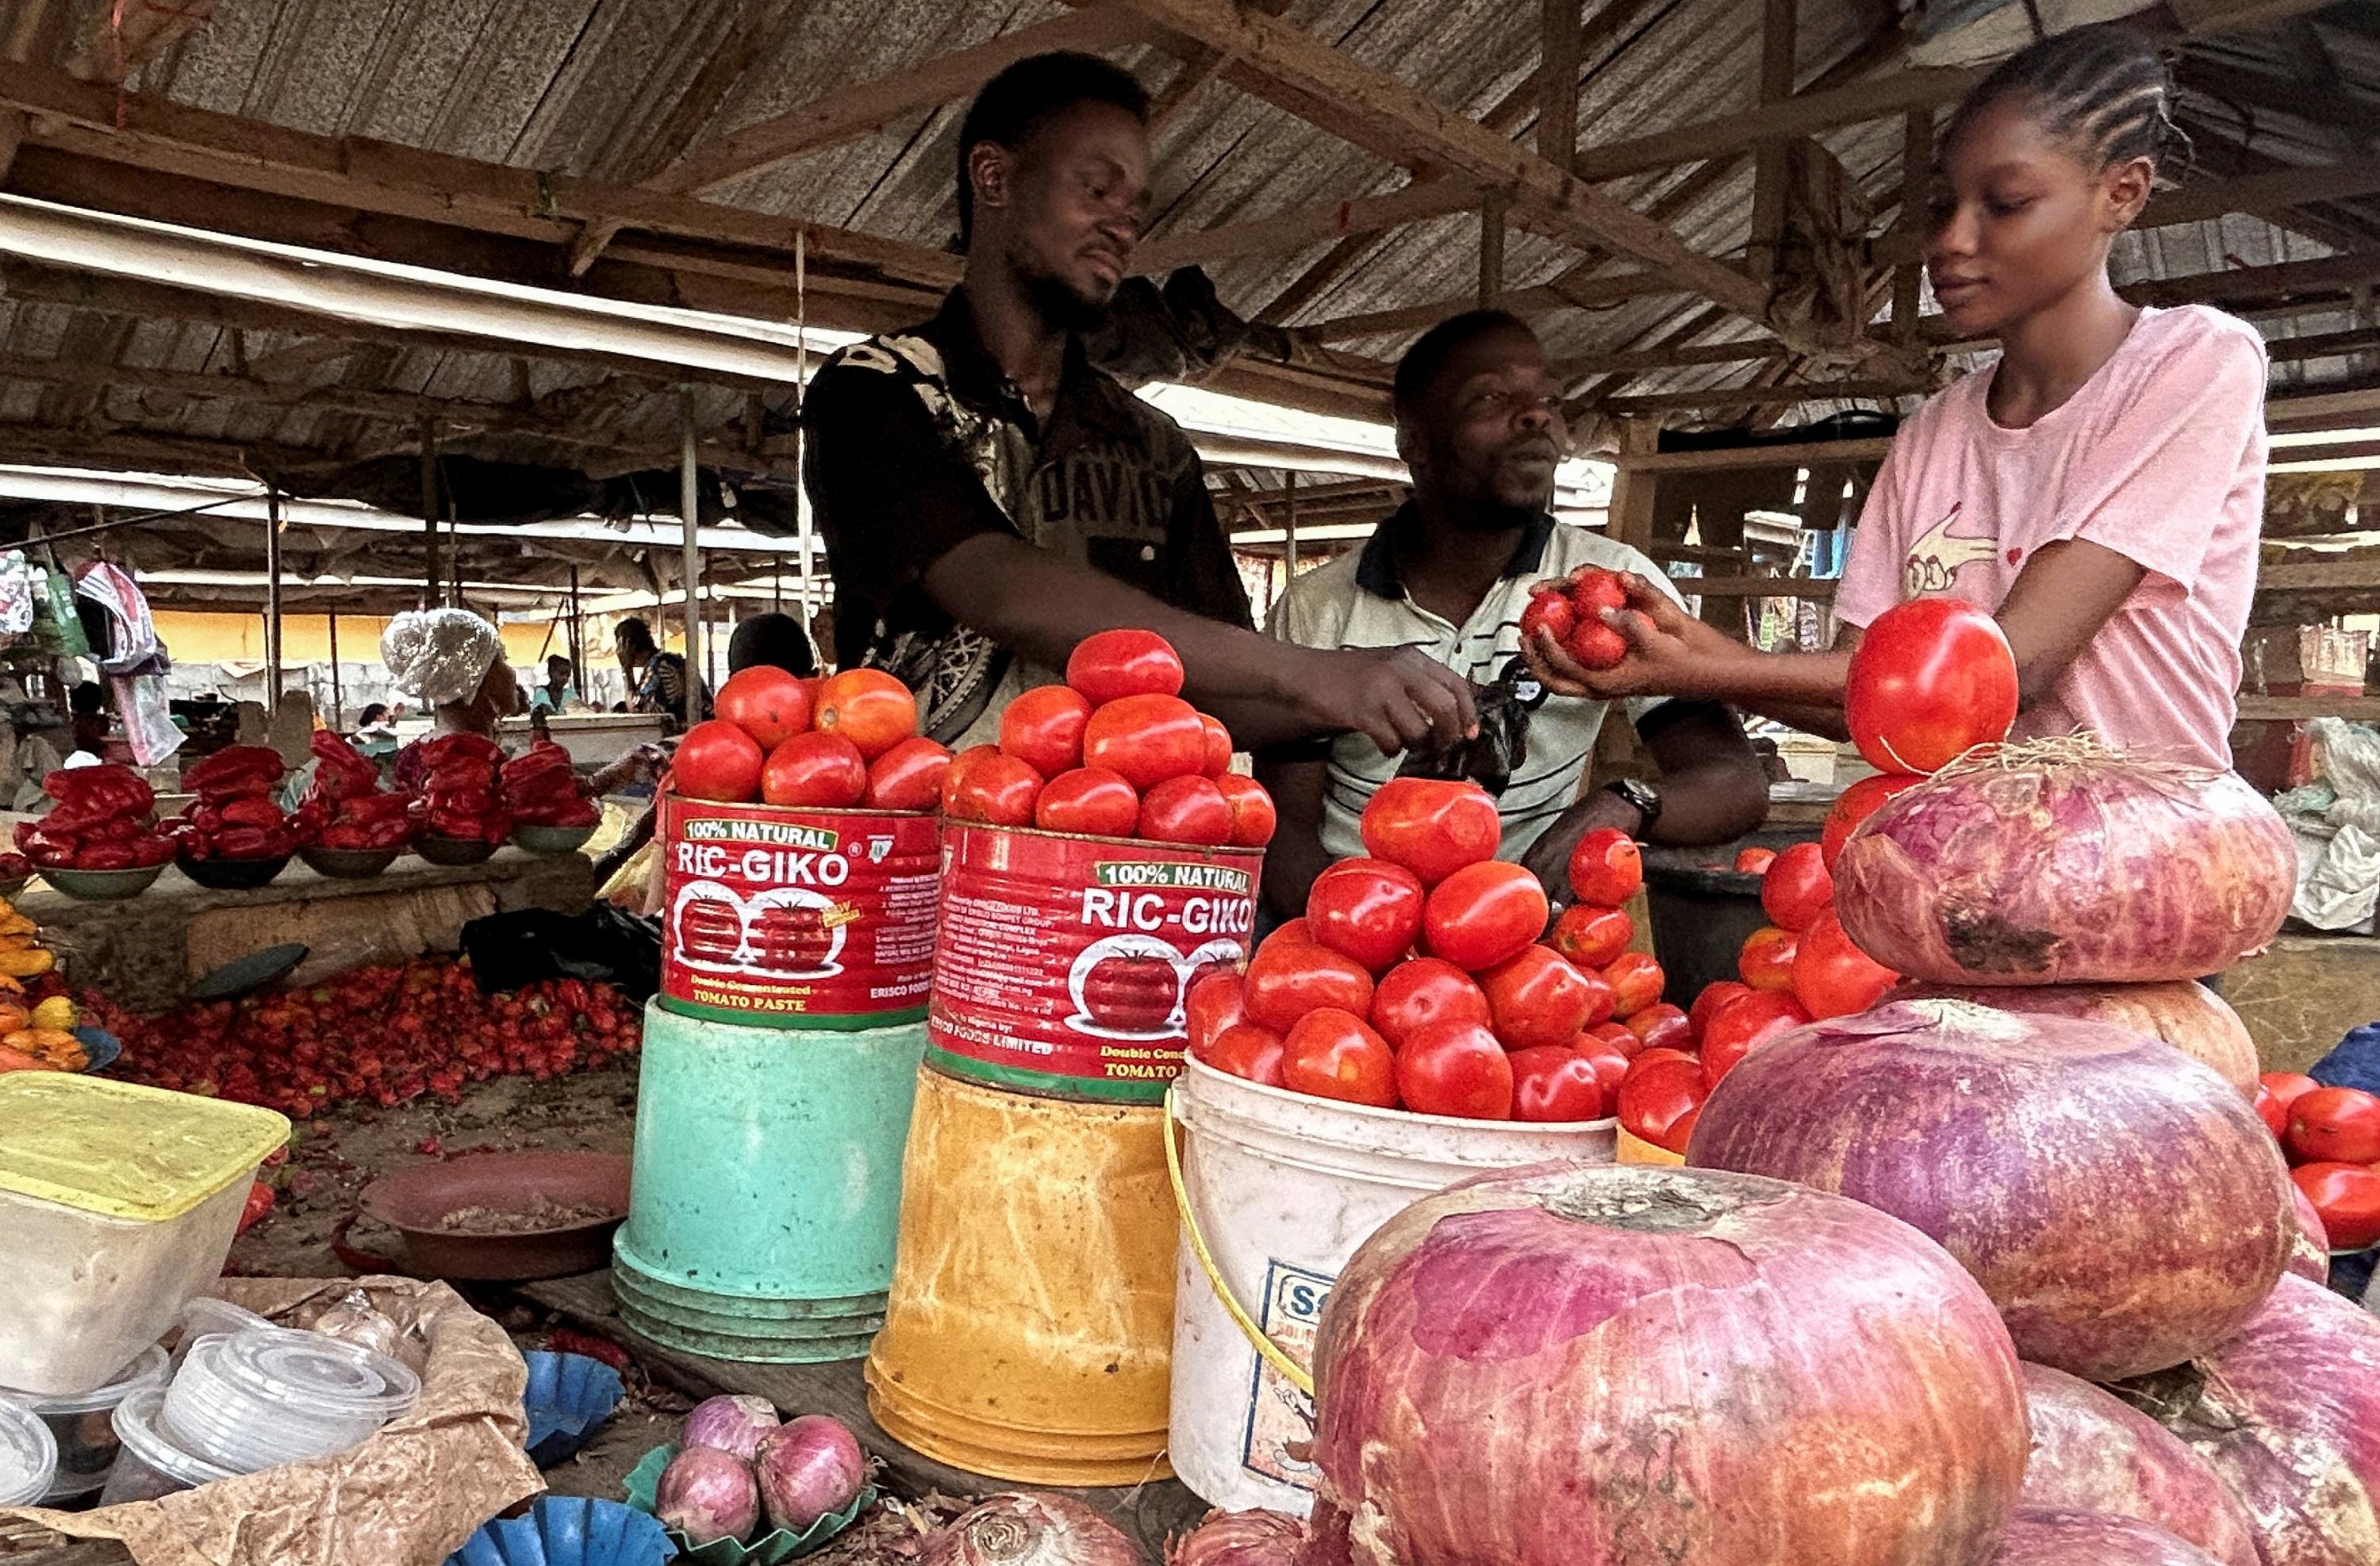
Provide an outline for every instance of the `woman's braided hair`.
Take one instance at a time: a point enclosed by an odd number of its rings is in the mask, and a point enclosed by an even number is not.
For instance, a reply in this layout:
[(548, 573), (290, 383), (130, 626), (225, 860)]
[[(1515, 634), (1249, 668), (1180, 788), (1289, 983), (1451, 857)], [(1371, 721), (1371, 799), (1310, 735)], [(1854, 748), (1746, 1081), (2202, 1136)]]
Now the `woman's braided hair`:
[(1961, 100), (1947, 128), (1942, 144), (1949, 146), (1983, 111), (2004, 102), (2018, 101), (2034, 112), (2053, 133), (2075, 145), (2094, 169), (2144, 156), (2160, 170), (2172, 159), (2188, 157), (2189, 140), (2173, 118), (2176, 91), (2171, 73), (2155, 45), (2141, 31), (2120, 24), (2099, 24), (2045, 38), (2005, 61)]

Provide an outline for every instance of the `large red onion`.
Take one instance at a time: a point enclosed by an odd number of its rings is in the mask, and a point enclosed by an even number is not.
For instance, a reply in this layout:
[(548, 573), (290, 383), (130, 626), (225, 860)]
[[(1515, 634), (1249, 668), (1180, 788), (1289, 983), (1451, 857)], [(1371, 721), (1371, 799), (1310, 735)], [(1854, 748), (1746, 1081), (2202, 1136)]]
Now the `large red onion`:
[(1133, 1542), (1089, 1506), (1062, 1495), (1017, 1493), (992, 1497), (927, 1538), (917, 1566), (1143, 1566), (1143, 1558)]
[(1857, 1203), (1767, 1180), (1682, 1169), (1557, 1163), (1480, 1178), (1414, 1203), (1362, 1244), (1330, 1293), (1317, 1346), (1319, 1494), (1307, 1561), (1374, 1566), (1983, 1566), (2015, 1504), (2028, 1441), (2013, 1348), (1986, 1298), (1949, 1256), (1906, 1226)]
[(2130, 760), (2088, 742), (2066, 740), (2001, 747), (1890, 797), (1846, 842), (1833, 874), (1837, 913), (1849, 935), (1873, 958), (1912, 978), (1938, 983), (2001, 986), (2176, 980), (2215, 974), (2272, 940), (2295, 887), (2296, 852), (2287, 826), (2256, 791), (2231, 772)]
[(2145, 1521), (2199, 1548), (2222, 1566), (2262, 1566), (2246, 1514), (2210, 1464), (2169, 1432), (2107, 1391), (2065, 1373), (2028, 1363), (2022, 1367), (2033, 1445), (2021, 1499), (2026, 1508), (2108, 1513)]
[(740, 1395), (719, 1395), (703, 1400), (690, 1413), (684, 1426), (683, 1446), (708, 1447), (728, 1451), (747, 1462), (753, 1458), (762, 1437), (778, 1426), (781, 1421), (772, 1404), (762, 1397)]
[(2023, 1014), (2046, 1014), (2105, 1022), (2158, 1038), (2214, 1070), (2252, 1100), (2262, 1068), (2253, 1040), (2236, 1013), (2212, 990), (2196, 981), (2179, 980), (2160, 983), (2101, 985), (2065, 985), (2024, 988), (1908, 984), (1892, 990), (1887, 1000), (1955, 999)]
[(2250, 1104), (2223, 1079), (2164, 1044), (2110, 1025), (2050, 1016), (2024, 1017), (1955, 1002), (1912, 1002), (1810, 1026), (1763, 1045), (1734, 1069), (1703, 1106), (1687, 1151), (1691, 1165), (1784, 1178), (1852, 1197), (1904, 1220), (1939, 1242), (1983, 1282), (2025, 1357), (2097, 1381), (2171, 1366), (2219, 1342), (2250, 1317), (2282, 1270), (2295, 1227), (2288, 1175), (2277, 1144)]
[(2243, 1503), (2269, 1566), (2370, 1566), (2380, 1561), (2380, 1318), (2313, 1282), (2289, 1275), (2236, 1336), (2190, 1365), (2115, 1389), (2204, 1455)]
[(766, 1434), (760, 1439), (754, 1463), (764, 1510), (772, 1524), (797, 1534), (849, 1506), (866, 1483), (867, 1459), (848, 1428), (829, 1414), (804, 1414)]
[(2288, 1271), (2319, 1284), (2328, 1284), (2330, 1251), (2326, 1227), (2318, 1210), (2301, 1189), (2292, 1182), (2298, 1229), (2287, 1267)]
[(687, 1446), (670, 1461), (657, 1482), (653, 1513), (666, 1526), (678, 1530), (696, 1547), (722, 1538), (743, 1539), (754, 1530), (760, 1513), (759, 1497), (751, 1466), (729, 1451), (708, 1446)]
[(1261, 1510), (1236, 1513), (1210, 1512), (1194, 1532), (1169, 1546), (1165, 1566), (1293, 1566), (1307, 1533), (1302, 1521), (1280, 1512)]
[(1992, 1566), (2215, 1566), (2214, 1557), (2168, 1531), (2132, 1518), (2077, 1510), (2028, 1510), (2021, 1511), (2006, 1531)]

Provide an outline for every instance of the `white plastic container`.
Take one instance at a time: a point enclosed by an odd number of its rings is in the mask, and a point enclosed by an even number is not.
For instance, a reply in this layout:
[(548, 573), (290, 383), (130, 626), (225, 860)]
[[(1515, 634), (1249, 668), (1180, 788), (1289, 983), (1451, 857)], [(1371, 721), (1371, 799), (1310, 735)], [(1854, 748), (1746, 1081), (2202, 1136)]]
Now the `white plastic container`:
[(231, 1334), (203, 1336), (191, 1347), (166, 1392), (160, 1429), (178, 1449), (235, 1472), (245, 1473), (349, 1451), (411, 1409), (419, 1394), (419, 1378), (404, 1365), (387, 1356), (315, 1332), (266, 1327)]
[(0, 1317), (0, 1384), (46, 1397), (92, 1391), (164, 1333), (191, 1294), (220, 1274), (257, 1166), (288, 1134), (287, 1119), (271, 1111), (63, 1072), (0, 1073), (0, 1261), (5, 1261), (7, 1310)]
[[(1481, 1172), (1557, 1159), (1612, 1160), (1616, 1123), (1610, 1120), (1560, 1125), (1479, 1122), (1372, 1109), (1268, 1087), (1213, 1069), (1192, 1057), (1168, 1101), (1183, 1126), (1182, 1171), (1188, 1213), (1241, 1308), (1296, 1363), (1307, 1370), (1324, 1301), (1353, 1252), (1382, 1224), (1415, 1199)], [(1232, 1511), (1268, 1508), (1304, 1516), (1311, 1508), (1314, 1471), (1285, 1450), (1312, 1437), (1312, 1402), (1259, 1354), (1229, 1316), (1195, 1252), (1186, 1222), (1178, 1253), (1169, 1455), (1180, 1479), (1210, 1505)]]
[(100, 1507), (155, 1499), (236, 1475), (233, 1472), (183, 1451), (156, 1427), (164, 1399), (164, 1391), (153, 1388), (132, 1396), (118, 1405), (112, 1421), (122, 1448), (99, 1500)]
[(49, 1487), (42, 1499), (42, 1504), (55, 1504), (91, 1493), (103, 1486), (116, 1459), (119, 1444), (113, 1426), (113, 1413), (123, 1401), (141, 1391), (164, 1388), (170, 1371), (165, 1351), (152, 1344), (100, 1388), (84, 1393), (45, 1398), (0, 1388), (0, 1397), (18, 1400), (43, 1422), (56, 1446), (56, 1469)]
[(28, 1408), (7, 1397), (0, 1395), (0, 1507), (37, 1504), (51, 1487), (56, 1460), (56, 1447), (46, 1424)]
[(178, 1334), (171, 1358), (172, 1368), (177, 1371), (191, 1349), (203, 1336), (232, 1333), (250, 1329), (270, 1328), (273, 1325), (268, 1318), (225, 1300), (203, 1294), (191, 1298), (182, 1310), (177, 1322)]

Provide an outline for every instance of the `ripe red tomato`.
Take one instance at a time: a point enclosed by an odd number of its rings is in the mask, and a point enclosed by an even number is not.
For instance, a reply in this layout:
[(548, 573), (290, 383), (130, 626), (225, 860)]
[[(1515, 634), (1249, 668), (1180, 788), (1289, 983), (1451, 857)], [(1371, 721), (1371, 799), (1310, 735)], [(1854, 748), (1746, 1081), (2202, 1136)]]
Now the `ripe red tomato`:
[(2290, 1107), (2283, 1142), (2292, 1161), (2303, 1163), (2330, 1162), (2370, 1164), (2380, 1160), (2380, 1098), (2355, 1088), (2325, 1086), (2298, 1096)]
[(1566, 643), (1566, 649), (1572, 660), (1588, 671), (1603, 671), (1617, 667), (1626, 657), (1629, 648), (1626, 638), (1617, 630), (1598, 620), (1582, 620), (1574, 628)]
[(1397, 1104), (1396, 1064), (1385, 1041), (1364, 1022), (1356, 1012), (1325, 1005), (1304, 1014), (1284, 1036), (1281, 1070), (1282, 1086), (1315, 1096), (1390, 1109)]
[(1556, 587), (1533, 592), (1520, 619), (1520, 632), (1524, 638), (1533, 640), (1541, 633), (1549, 636), (1559, 645), (1566, 642), (1576, 622), (1575, 608), (1564, 592)]
[(1798, 937), (1791, 974), (1791, 991), (1814, 1018), (1828, 1018), (1864, 1012), (1876, 1006), (1901, 976), (1876, 962), (1852, 942), (1830, 909)]
[(1647, 953), (1627, 951), (1604, 968), (1603, 975), (1615, 992), (1614, 1016), (1624, 1022), (1660, 1001), (1666, 983), (1666, 975), (1657, 960)]
[(810, 732), (794, 734), (771, 752), (764, 766), (760, 783), (762, 801), (771, 805), (842, 808), (856, 806), (868, 792), (868, 765), (855, 744), (840, 733)]
[(1706, 1082), (1714, 1087), (1752, 1050), (1786, 1032), (1811, 1023), (1811, 1015), (1791, 993), (1779, 991), (1753, 991), (1730, 1003), (1712, 1017), (1702, 1037), (1701, 1056)]
[(1596, 1016), (1598, 1002), (1609, 995), (1599, 976), (1593, 986), (1576, 967), (1548, 946), (1534, 943), (1481, 976), (1480, 984), (1491, 1009), (1495, 1035), (1509, 1050), (1552, 1047), (1565, 1048)]
[(2285, 1134), (2292, 1107), (2298, 1098), (2319, 1088), (2321, 1085), (2310, 1076), (2289, 1073), (2265, 1073), (2260, 1077), (2256, 1107), (2277, 1138)]
[(1621, 1128), (1644, 1142), (1682, 1156), (1693, 1117), (1707, 1095), (1700, 1063), (1686, 1055), (1645, 1055), (1633, 1063), (1616, 1096), (1616, 1112)]
[(1101, 705), (1092, 711), (1082, 739), (1085, 764), (1109, 768), (1122, 775), (1137, 789), (1146, 790), (1172, 778), (1202, 774), (1207, 739), (1200, 716), (1187, 702), (1171, 695), (1145, 694), (1125, 697)]
[(1778, 856), (1776, 851), (1766, 847), (1755, 846), (1740, 849), (1732, 868), (1739, 873), (1764, 875)]
[(1597, 969), (1607, 966), (1628, 949), (1635, 935), (1632, 917), (1621, 909), (1580, 903), (1564, 909), (1556, 921), (1549, 941), (1556, 951), (1578, 966)]
[(1123, 777), (1105, 768), (1076, 768), (1052, 777), (1041, 790), (1035, 807), (1034, 825), (1047, 831), (1096, 836), (1132, 837), (1138, 826), (1142, 800)]
[(1378, 789), (1363, 812), (1358, 829), (1366, 853), (1413, 870), (1430, 888), (1458, 870), (1493, 858), (1501, 839), (1501, 821), (1492, 796), (1475, 783), (1395, 777)]
[(1739, 955), (1739, 971), (1743, 980), (1755, 989), (1782, 991), (1791, 989), (1793, 961), (1797, 952), (1797, 941), (1791, 932), (1772, 926), (1762, 928), (1747, 939)]
[(1032, 825), (1043, 780), (1028, 764), (991, 747), (978, 747), (959, 757), (946, 777), (944, 814), (953, 819), (1007, 827)]
[(764, 750), (771, 750), (785, 739), (810, 728), (812, 699), (806, 681), (775, 665), (755, 665), (733, 674), (720, 688), (715, 698), (716, 715), (746, 730)]
[(1627, 1019), (1626, 1026), (1649, 1048), (1672, 1048), (1690, 1052), (1694, 1047), (1694, 1032), (1686, 1013), (1672, 1004), (1663, 1002), (1646, 1006)]
[(689, 798), (720, 803), (742, 803), (757, 800), (767, 753), (741, 726), (721, 718), (695, 724), (680, 738), (671, 763), (671, 775), (678, 793)]
[(1260, 946), (1250, 962), (1245, 980), (1243, 1006), (1249, 1019), (1283, 1035), (1305, 1014), (1318, 1008), (1335, 1008), (1361, 1016), (1369, 1010), (1374, 983), (1368, 971), (1350, 957), (1306, 941), (1283, 941), (1279, 930)]
[(1645, 1044), (1624, 1023), (1609, 1021), (1590, 1026), (1584, 1036), (1609, 1045), (1627, 1059), (1632, 1060), (1645, 1050)]
[(952, 752), (939, 742), (917, 735), (892, 747), (869, 764), (868, 784), (863, 802), (868, 808), (924, 812), (938, 807), (941, 783), (953, 761)]
[(1211, 779), (1196, 775), (1170, 778), (1150, 787), (1142, 797), (1135, 836), (1147, 841), (1208, 846), (1228, 844), (1234, 825), (1230, 805)]
[(1573, 849), (1568, 866), (1569, 883), (1577, 903), (1615, 908), (1626, 903), (1643, 886), (1642, 856), (1636, 842), (1614, 827), (1596, 828), (1584, 834)]
[(1420, 1113), (1481, 1120), (1510, 1120), (1513, 1111), (1514, 1074), (1511, 1058), (1491, 1032), (1475, 1023), (1442, 1021), (1423, 1026), (1411, 1033), (1394, 1058), (1396, 1089), (1405, 1108)]
[(2380, 1172), (2358, 1164), (2328, 1161), (2303, 1165), (2290, 1171), (2292, 1179), (2315, 1208), (2335, 1251), (2355, 1251), (2380, 1244)]
[(1510, 1063), (1513, 1077), (1513, 1118), (1530, 1123), (1578, 1123), (1602, 1118), (1604, 1099), (1594, 1062), (1565, 1046), (1531, 1048), (1512, 1053)]
[(872, 759), (916, 733), (917, 714), (915, 698), (903, 681), (881, 670), (863, 668), (844, 671), (827, 678), (819, 690), (814, 718), (817, 730), (840, 734), (856, 745), (865, 759)]
[(1092, 707), (1087, 697), (1066, 686), (1053, 685), (1027, 689), (1012, 700), (1001, 716), (999, 747), (1004, 753), (1026, 762), (1047, 779), (1081, 766), (1083, 737)]
[(969, 747), (954, 755), (951, 765), (943, 773), (941, 790), (940, 807), (942, 814), (948, 816), (952, 814), (960, 785), (969, 771), (985, 758), (1000, 754), (995, 745), (986, 744)]
[(1591, 1063), (1607, 1104), (1610, 1102), (1630, 1065), (1631, 1056), (1592, 1031), (1581, 1034), (1573, 1048), (1573, 1052)]
[(1285, 1050), (1282, 1036), (1245, 1020), (1227, 1026), (1216, 1036), (1203, 1059), (1216, 1069), (1270, 1086), (1284, 1086), (1283, 1064)]
[(1375, 974), (1384, 973), (1410, 952), (1422, 926), (1425, 894), (1419, 880), (1410, 870), (1380, 859), (1360, 858), (1339, 861), (1323, 870), (1313, 881), (1305, 907), (1305, 918), (1315, 941), (1351, 957)]
[(1314, 944), (1310, 925), (1302, 916), (1285, 921), (1277, 927), (1266, 940), (1265, 944), (1278, 943), (1284, 946), (1295, 944)]
[(1689, 1021), (1694, 1038), (1699, 1040), (1706, 1036), (1710, 1023), (1718, 1013), (1735, 1001), (1752, 993), (1750, 987), (1735, 980), (1720, 980), (1709, 984), (1695, 997), (1689, 1009)]
[(1425, 907), (1424, 932), (1428, 951), (1472, 973), (1481, 972), (1512, 956), (1545, 932), (1550, 904), (1537, 879), (1524, 867), (1507, 862), (1489, 861), (1467, 866), (1451, 874), (1429, 892)]
[(1584, 566), (1572, 573), (1566, 585), (1566, 590), (1581, 619), (1590, 619), (1606, 611), (1627, 608), (1628, 601), (1625, 586), (1617, 573), (1602, 567)]
[(1150, 631), (1126, 628), (1097, 633), (1078, 643), (1068, 659), (1065, 682), (1096, 706), (1137, 695), (1177, 696), (1184, 685), (1184, 672), (1179, 656), (1165, 639)]
[(1201, 713), (1200, 717), (1205, 735), (1206, 745), (1203, 772), (1208, 778), (1220, 778), (1230, 771), (1234, 750), (1233, 743), (1225, 725), (1211, 715)]
[(1929, 774), (1976, 745), (2003, 741), (2019, 710), (2017, 663), (2005, 636), (1990, 613), (1960, 599), (1937, 597), (1911, 600), (1887, 611), (1870, 624), (1850, 662), (1845, 696), (1846, 724), (1864, 759), (1882, 771)]
[(1809, 928), (1832, 903), (1832, 879), (1826, 867), (1819, 844), (1800, 842), (1781, 851), (1765, 872), (1761, 887), (1762, 907), (1774, 926), (1797, 933)]
[(1269, 842), (1276, 829), (1276, 810), (1269, 792), (1252, 777), (1227, 771), (1212, 779), (1232, 812), (1232, 828), (1230, 843), (1239, 847), (1263, 847)]
[(1419, 957), (1391, 966), (1378, 981), (1369, 1013), (1370, 1025), (1396, 1050), (1402, 1049), (1407, 1037), (1418, 1027), (1438, 1021), (1461, 1021), (1486, 1026), (1493, 1021), (1488, 999), (1471, 977), (1441, 958)]
[(1823, 863), (1831, 875), (1845, 843), (1853, 831), (1891, 796), (1925, 780), (1917, 776), (1886, 772), (1860, 780), (1845, 790), (1829, 812), (1822, 828), (1821, 849)]
[(1184, 999), (1187, 1049), (1206, 1060), (1216, 1038), (1227, 1028), (1244, 1021), (1244, 977), (1236, 969), (1219, 968), (1201, 975), (1189, 985)]

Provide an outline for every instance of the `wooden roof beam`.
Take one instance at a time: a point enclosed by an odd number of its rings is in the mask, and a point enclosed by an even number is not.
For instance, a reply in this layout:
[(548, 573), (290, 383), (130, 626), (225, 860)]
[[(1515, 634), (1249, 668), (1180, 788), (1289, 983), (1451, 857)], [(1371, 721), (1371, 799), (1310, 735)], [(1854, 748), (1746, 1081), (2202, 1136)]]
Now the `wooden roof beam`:
[(1902, 381), (1861, 380), (1832, 382), (1799, 382), (1767, 386), (1726, 386), (1686, 392), (1607, 398), (1597, 406), (1600, 411), (1622, 417), (1713, 408), (1782, 407), (1817, 401), (1888, 401), (1925, 395), (1936, 389), (1929, 383)]

